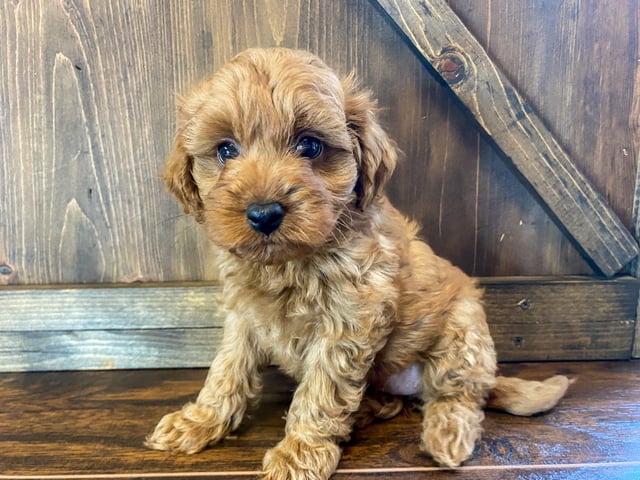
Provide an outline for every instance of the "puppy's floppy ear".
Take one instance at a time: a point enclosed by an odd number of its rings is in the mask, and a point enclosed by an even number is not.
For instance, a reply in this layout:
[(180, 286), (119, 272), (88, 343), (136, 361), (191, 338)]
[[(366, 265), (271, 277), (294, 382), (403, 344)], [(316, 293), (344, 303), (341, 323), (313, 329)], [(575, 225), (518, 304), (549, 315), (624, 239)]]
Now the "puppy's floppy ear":
[(354, 155), (358, 163), (359, 177), (356, 187), (356, 192), (358, 199), (358, 207), (364, 211), (383, 191), (383, 187), (391, 176), (397, 162), (397, 152), (395, 144), (387, 135), (376, 118), (377, 106), (369, 91), (359, 90), (353, 74), (342, 80), (345, 93), (345, 112), (349, 130), (352, 137)]
[(203, 203), (197, 186), (192, 175), (192, 171), (193, 159), (187, 152), (184, 145), (184, 122), (180, 120), (181, 112), (181, 107), (179, 101), (178, 110), (178, 121), (179, 125), (175, 136), (173, 149), (166, 160), (163, 173), (163, 178), (169, 190), (177, 199), (183, 207), (185, 213), (193, 215), (200, 224), (203, 220)]

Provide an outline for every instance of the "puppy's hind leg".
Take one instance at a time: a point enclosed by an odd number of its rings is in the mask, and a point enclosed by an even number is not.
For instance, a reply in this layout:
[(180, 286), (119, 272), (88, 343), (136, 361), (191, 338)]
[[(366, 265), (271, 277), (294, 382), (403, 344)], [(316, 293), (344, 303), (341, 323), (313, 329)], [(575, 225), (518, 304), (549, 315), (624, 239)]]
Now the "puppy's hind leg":
[(482, 430), (481, 424), (484, 418), (483, 408), (489, 391), (495, 384), (496, 359), (493, 344), (486, 325), (484, 312), (480, 301), (476, 295), (455, 297), (446, 314), (442, 332), (433, 349), (429, 351), (424, 367), (423, 382), (424, 415), (421, 448), (429, 454), (437, 463), (449, 467), (455, 467), (471, 456), (476, 442), (480, 438)]
[(395, 417), (403, 410), (404, 406), (403, 397), (386, 393), (370, 390), (366, 392), (358, 410), (353, 416), (354, 427), (359, 428), (363, 428), (370, 424), (376, 420), (386, 420)]

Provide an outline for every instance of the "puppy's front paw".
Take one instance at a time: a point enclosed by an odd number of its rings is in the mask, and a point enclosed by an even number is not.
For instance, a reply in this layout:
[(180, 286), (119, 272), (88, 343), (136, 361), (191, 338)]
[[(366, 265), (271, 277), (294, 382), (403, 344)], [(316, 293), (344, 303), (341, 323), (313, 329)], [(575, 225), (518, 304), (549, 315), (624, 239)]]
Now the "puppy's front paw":
[(218, 442), (227, 432), (228, 426), (222, 424), (213, 408), (199, 405), (194, 403), (189, 403), (181, 410), (165, 415), (158, 424), (153, 433), (146, 438), (145, 445), (152, 449), (190, 454), (196, 453), (204, 449), (208, 444)]
[(452, 468), (458, 466), (472, 455), (476, 441), (480, 438), (482, 430), (481, 423), (485, 415), (478, 405), (471, 405), (455, 401), (443, 401), (427, 404), (425, 408), (421, 449), (430, 455), (438, 464)]
[(334, 443), (328, 441), (317, 443), (309, 444), (291, 435), (287, 435), (278, 445), (268, 451), (264, 458), (263, 465), (264, 475), (263, 480), (327, 480), (335, 470), (340, 458), (340, 448)]

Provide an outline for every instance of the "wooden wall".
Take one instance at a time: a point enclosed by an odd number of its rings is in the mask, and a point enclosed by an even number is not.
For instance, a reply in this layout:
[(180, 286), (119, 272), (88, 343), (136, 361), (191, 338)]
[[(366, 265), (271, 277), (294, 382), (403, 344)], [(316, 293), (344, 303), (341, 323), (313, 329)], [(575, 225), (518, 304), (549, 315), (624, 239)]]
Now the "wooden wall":
[[(423, 223), (423, 235), (439, 253), (476, 276), (542, 276), (593, 275), (593, 271), (535, 198), (468, 118), (449, 91), (435, 79), (372, 0), (99, 0), (95, 1), (9, 0), (0, 2), (0, 285), (116, 284), (213, 280), (216, 274), (207, 262), (207, 239), (166, 193), (158, 175), (174, 134), (174, 95), (214, 70), (234, 54), (250, 46), (282, 46), (310, 49), (344, 75), (353, 69), (379, 99), (384, 123), (405, 155), (388, 189), (397, 206)], [(640, 144), (640, 0), (449, 0), (449, 4), (538, 113), (569, 154), (630, 230), (634, 230), (633, 205)], [(0, 317), (0, 331), (17, 327), (15, 318)]]
[[(529, 101), (580, 169), (594, 185), (629, 229), (633, 229), (632, 211), (640, 138), (638, 100), (640, 93), (640, 4), (637, 0), (625, 1), (556, 1), (534, 0), (528, 2), (457, 0), (451, 2), (453, 8), (495, 61)], [(563, 250), (562, 243), (550, 244), (542, 239), (542, 248), (547, 248), (551, 257)], [(574, 270), (578, 264), (570, 260), (562, 269)]]
[[(424, 234), (437, 251), (477, 276), (587, 274), (592, 270), (457, 106), (449, 93), (431, 76), (385, 18), (366, 0), (213, 1), (65, 2), (43, 0), (0, 3), (0, 219), (0, 283), (31, 284), (193, 280), (213, 278), (204, 261), (206, 241), (166, 194), (157, 177), (172, 136), (174, 95), (245, 47), (280, 45), (313, 50), (340, 72), (355, 70), (385, 108), (384, 122), (406, 155), (389, 189), (398, 206), (424, 224)], [(630, 229), (637, 160), (631, 107), (638, 56), (638, 0), (576, 1), (451, 0), (451, 5), (525, 96), (582, 169)]]

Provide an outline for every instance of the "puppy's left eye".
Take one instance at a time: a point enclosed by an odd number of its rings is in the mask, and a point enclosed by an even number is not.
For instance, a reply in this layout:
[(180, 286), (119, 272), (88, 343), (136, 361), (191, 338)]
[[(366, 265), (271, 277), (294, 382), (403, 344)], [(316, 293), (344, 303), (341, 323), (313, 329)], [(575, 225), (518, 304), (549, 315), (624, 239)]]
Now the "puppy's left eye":
[(323, 150), (323, 143), (318, 139), (314, 137), (310, 136), (302, 136), (298, 141), (295, 147), (296, 152), (302, 157), (312, 160), (319, 157)]
[(221, 165), (224, 165), (228, 159), (229, 160), (238, 157), (240, 153), (238, 146), (234, 142), (227, 140), (218, 145), (217, 150), (217, 158)]

